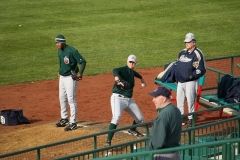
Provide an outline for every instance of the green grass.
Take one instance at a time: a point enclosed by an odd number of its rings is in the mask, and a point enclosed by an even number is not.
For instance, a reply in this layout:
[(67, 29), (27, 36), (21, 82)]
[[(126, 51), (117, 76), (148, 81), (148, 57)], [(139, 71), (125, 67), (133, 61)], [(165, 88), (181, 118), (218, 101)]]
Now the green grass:
[(163, 64), (176, 59), (177, 54), (184, 46), (183, 41), (184, 35), (188, 32), (192, 32), (196, 35), (199, 47), (204, 53), (207, 58), (212, 58), (230, 54), (235, 55), (239, 54), (240, 46), (239, 38), (240, 34), (239, 30), (240, 26), (240, 0), (197, 0), (193, 1), (183, 0), (93, 0), (48, 0), (37, 1), (33, 0), (8, 0), (6, 1), (1, 1), (0, 10), (0, 61), (0, 85), (10, 84), (56, 78), (58, 70), (58, 62), (54, 39), (57, 34), (61, 33), (65, 35), (69, 44), (77, 48), (87, 60), (87, 66), (84, 74), (92, 75), (109, 72), (115, 67), (120, 66), (125, 64), (126, 59), (129, 54), (136, 54), (139, 60), (138, 68), (145, 68), (163, 65)]

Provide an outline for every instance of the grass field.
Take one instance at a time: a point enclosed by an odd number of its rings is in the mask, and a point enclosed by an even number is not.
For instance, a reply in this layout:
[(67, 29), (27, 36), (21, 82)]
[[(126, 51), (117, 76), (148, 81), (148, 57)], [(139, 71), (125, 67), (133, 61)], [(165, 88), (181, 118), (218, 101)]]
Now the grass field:
[(48, 0), (37, 1), (35, 0), (8, 0), (6, 1), (1, 1), (0, 10), (0, 50), (0, 85), (11, 84), (56, 78), (58, 71), (58, 62), (54, 39), (57, 34), (61, 33), (65, 35), (69, 44), (79, 49), (88, 62), (85, 74), (90, 75), (111, 72), (112, 68), (118, 66), (125, 64), (126, 58), (129, 54), (136, 54), (139, 59), (139, 68), (145, 68), (163, 65), (165, 63), (175, 59), (178, 52), (184, 47), (183, 42), (184, 35), (188, 32), (192, 32), (196, 35), (199, 47), (205, 54), (206, 58), (210, 58), (222, 56), (227, 54), (234, 55), (238, 55), (240, 50), (240, 34), (239, 30), (240, 26), (240, 0), (197, 0), (193, 1), (181, 0), (93, 0)]

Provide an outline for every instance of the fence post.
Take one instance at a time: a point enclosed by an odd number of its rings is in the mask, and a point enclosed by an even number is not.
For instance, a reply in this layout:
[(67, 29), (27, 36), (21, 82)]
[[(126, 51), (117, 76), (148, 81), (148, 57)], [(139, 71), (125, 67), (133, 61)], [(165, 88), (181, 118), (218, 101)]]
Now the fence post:
[[(97, 137), (98, 136), (94, 135), (94, 149), (97, 149)], [(93, 153), (93, 158), (96, 158), (96, 152)]]
[[(194, 111), (193, 116), (192, 127), (195, 127), (196, 126), (197, 116), (197, 115)], [(191, 132), (191, 144), (195, 144), (195, 132), (193, 129)], [(191, 152), (192, 157), (194, 155), (195, 155), (194, 151), (195, 153), (195, 149), (192, 149)]]
[(149, 128), (149, 124), (147, 124), (145, 125), (146, 131), (146, 136), (149, 137), (150, 133)]
[(37, 151), (36, 160), (40, 160), (41, 154), (40, 156), (41, 152), (40, 154), (40, 148), (38, 148)]
[(226, 144), (227, 148), (227, 159), (225, 160), (232, 160), (233, 155), (232, 154), (232, 150), (231, 143), (228, 143)]
[[(192, 143), (192, 139), (191, 130), (188, 131), (189, 141), (189, 145), (193, 144)], [(193, 157), (192, 156), (192, 149), (189, 149), (189, 156)]]
[[(240, 138), (240, 119), (238, 119), (237, 122), (238, 123), (237, 130), (237, 137)], [(238, 144), (238, 154), (240, 154), (240, 142), (238, 142), (237, 146)]]
[(234, 77), (234, 57), (231, 57), (231, 73)]
[(226, 157), (227, 152), (227, 148), (226, 144), (223, 144), (222, 147), (222, 159), (226, 159), (227, 155)]
[(222, 159), (227, 160), (232, 160), (232, 159), (234, 155), (232, 155), (232, 152), (231, 143), (227, 143), (223, 145)]

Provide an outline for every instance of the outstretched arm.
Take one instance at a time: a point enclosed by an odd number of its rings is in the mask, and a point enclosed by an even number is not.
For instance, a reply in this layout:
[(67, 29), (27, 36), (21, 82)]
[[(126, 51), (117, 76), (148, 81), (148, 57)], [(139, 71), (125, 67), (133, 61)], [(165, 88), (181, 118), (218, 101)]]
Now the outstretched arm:
[(141, 81), (141, 85), (142, 87), (146, 87), (146, 83), (142, 75), (141, 76), (138, 72), (134, 71), (134, 76), (140, 79)]

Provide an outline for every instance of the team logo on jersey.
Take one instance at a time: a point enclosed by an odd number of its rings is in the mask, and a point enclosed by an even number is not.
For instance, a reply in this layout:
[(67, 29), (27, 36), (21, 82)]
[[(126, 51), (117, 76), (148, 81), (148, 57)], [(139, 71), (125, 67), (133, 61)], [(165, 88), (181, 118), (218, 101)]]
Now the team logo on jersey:
[(192, 60), (184, 55), (182, 55), (179, 59), (179, 61), (184, 62), (190, 62)]
[(64, 62), (65, 64), (69, 64), (69, 59), (66, 55), (64, 58)]
[(5, 122), (5, 117), (4, 116), (0, 116), (0, 122), (1, 124), (5, 124), (6, 120)]

